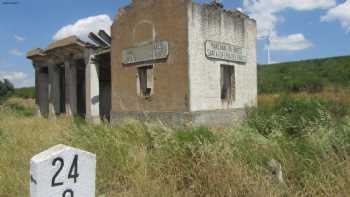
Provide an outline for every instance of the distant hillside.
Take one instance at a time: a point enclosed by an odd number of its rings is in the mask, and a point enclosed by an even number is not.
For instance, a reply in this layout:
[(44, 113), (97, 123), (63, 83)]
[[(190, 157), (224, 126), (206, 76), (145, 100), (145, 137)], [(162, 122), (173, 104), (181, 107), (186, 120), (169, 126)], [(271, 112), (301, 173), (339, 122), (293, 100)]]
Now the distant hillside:
[[(320, 91), (327, 86), (350, 87), (350, 56), (344, 56), (342, 57), (335, 57), (329, 58), (308, 60), (267, 65), (259, 65), (258, 68), (259, 93), (293, 92), (307, 91), (312, 92)], [(22, 98), (35, 98), (35, 91), (34, 87), (29, 87), (27, 88), (21, 88), (15, 89), (15, 95)]]
[(23, 98), (35, 98), (35, 88), (33, 87), (26, 87), (22, 88), (16, 88), (13, 94), (18, 97)]
[(350, 86), (350, 56), (344, 56), (342, 57), (335, 57), (331, 58), (317, 59), (294, 62), (283, 63), (268, 65), (261, 65), (258, 67), (259, 93), (289, 92), (296, 92), (305, 91), (314, 92), (321, 91), (324, 87), (329, 86), (346, 87)]

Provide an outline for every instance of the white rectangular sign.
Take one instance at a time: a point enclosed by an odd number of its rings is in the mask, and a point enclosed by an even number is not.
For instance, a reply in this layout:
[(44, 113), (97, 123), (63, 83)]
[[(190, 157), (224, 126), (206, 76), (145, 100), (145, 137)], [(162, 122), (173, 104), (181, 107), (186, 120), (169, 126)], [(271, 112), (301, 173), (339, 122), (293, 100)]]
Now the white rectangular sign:
[(238, 62), (246, 63), (247, 59), (246, 51), (245, 48), (225, 43), (215, 41), (211, 41), (209, 40), (205, 42), (205, 53), (208, 58), (211, 58), (223, 60), (227, 61)]
[(144, 44), (134, 48), (124, 49), (123, 51), (122, 58), (123, 64), (133, 64), (150, 61), (158, 60), (167, 58), (169, 53), (169, 45), (167, 41), (160, 41), (156, 42), (153, 42), (148, 44)]
[(78, 149), (63, 145), (57, 145), (35, 156), (31, 159), (30, 172), (30, 189), (31, 197), (95, 197), (96, 156), (94, 154)]

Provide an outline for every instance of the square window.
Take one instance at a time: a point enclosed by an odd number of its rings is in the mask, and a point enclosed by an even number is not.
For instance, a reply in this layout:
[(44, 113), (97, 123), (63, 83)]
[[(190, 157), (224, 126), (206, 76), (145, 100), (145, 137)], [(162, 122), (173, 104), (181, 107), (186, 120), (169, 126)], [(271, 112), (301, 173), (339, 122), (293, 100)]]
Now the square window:
[(138, 93), (140, 96), (149, 97), (153, 94), (153, 67), (151, 64), (150, 66), (146, 66), (140, 67), (137, 69), (138, 79)]

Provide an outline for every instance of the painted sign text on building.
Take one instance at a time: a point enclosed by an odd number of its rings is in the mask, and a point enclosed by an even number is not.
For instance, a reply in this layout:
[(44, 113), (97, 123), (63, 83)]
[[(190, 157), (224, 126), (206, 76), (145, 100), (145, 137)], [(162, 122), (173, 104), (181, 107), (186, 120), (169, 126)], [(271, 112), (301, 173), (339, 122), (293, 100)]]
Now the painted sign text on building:
[(151, 61), (163, 59), (167, 58), (169, 53), (169, 45), (167, 41), (161, 41), (157, 42), (153, 42), (148, 44), (141, 45), (137, 47), (123, 50), (122, 58), (123, 62), (123, 64), (133, 64)]
[(246, 63), (247, 60), (245, 48), (225, 43), (214, 41), (209, 41), (209, 40), (205, 42), (205, 53), (207, 57), (217, 59), (235, 62), (239, 62)]

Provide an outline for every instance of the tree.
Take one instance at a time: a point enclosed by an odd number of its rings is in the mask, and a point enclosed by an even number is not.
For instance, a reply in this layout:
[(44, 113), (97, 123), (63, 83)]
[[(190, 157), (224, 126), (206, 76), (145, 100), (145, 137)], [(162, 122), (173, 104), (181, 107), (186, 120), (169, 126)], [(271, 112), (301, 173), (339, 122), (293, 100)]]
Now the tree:
[(14, 92), (15, 89), (13, 84), (7, 79), (4, 79), (4, 83), (6, 88), (8, 92)]
[(7, 79), (4, 79), (2, 82), (0, 79), (0, 97), (3, 97), (9, 95), (14, 92), (15, 89), (13, 84)]

